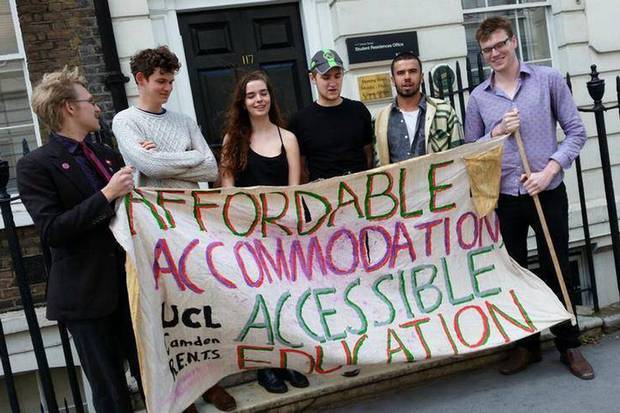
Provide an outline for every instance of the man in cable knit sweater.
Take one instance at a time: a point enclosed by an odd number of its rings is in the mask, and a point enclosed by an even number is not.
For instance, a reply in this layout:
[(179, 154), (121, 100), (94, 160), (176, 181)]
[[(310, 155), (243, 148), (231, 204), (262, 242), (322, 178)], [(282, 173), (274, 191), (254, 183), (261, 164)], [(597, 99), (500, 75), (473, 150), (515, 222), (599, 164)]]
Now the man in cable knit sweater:
[(187, 115), (170, 111), (161, 106), (167, 101), (173, 89), (174, 77), (180, 66), (176, 55), (169, 50), (167, 46), (161, 46), (155, 49), (145, 49), (132, 56), (130, 63), (132, 73), (137, 84), (139, 95), (138, 104), (120, 112), (113, 119), (113, 130), (121, 153), (126, 163), (134, 167), (134, 182), (137, 187), (197, 188), (198, 182), (215, 181), (218, 174), (217, 163), (196, 122)]
[[(169, 50), (167, 46), (161, 46), (155, 49), (147, 49), (137, 52), (130, 60), (131, 71), (137, 84), (139, 96), (137, 105), (120, 112), (114, 117), (112, 128), (125, 163), (134, 167), (134, 182), (137, 187), (196, 188), (199, 182), (215, 181), (218, 175), (217, 163), (196, 122), (186, 115), (169, 111), (161, 106), (167, 101), (173, 89), (174, 78), (180, 66), (177, 56)], [(221, 386), (215, 385), (202, 394), (205, 400), (212, 403), (220, 410), (229, 411), (236, 409), (236, 401)], [(184, 413), (197, 413), (195, 405), (190, 405)]]

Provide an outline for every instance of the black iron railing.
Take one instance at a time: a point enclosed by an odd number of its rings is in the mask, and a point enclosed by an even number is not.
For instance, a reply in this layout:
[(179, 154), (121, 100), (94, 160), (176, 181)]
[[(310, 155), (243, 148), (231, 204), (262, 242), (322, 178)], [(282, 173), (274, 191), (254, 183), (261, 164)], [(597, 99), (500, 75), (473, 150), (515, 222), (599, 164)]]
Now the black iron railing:
[[(616, 105), (608, 106), (603, 105), (602, 101), (605, 90), (605, 80), (599, 78), (596, 65), (591, 65), (591, 80), (587, 82), (587, 89), (590, 96), (593, 100), (593, 105), (586, 107), (579, 107), (579, 112), (590, 113), (594, 113), (597, 131), (597, 140), (599, 145), (599, 149), (606, 201), (607, 206), (615, 269), (619, 292), (620, 290), (620, 237), (617, 212), (609, 151), (606, 128), (605, 116), (605, 112), (610, 110), (617, 109), (620, 116), (620, 76), (616, 76)], [(582, 215), (584, 207), (582, 203)], [(570, 83), (570, 77), (567, 76)], [(584, 232), (586, 227), (584, 224)]]
[[(9, 176), (9, 167), (7, 161), (0, 161), (0, 208), (4, 226), (4, 233), (7, 239), (11, 257), (12, 264), (20, 294), (23, 309), (26, 319), (38, 369), (38, 373), (45, 407), (41, 403), (41, 411), (56, 413), (60, 412), (54, 390), (54, 386), (39, 325), (36, 314), (31, 292), (28, 282), (16, 226), (13, 217), (11, 203), (19, 200), (19, 196), (11, 196), (6, 192)], [(14, 379), (1, 320), (0, 321), (0, 354), (10, 407), (13, 413), (21, 412)], [(61, 341), (65, 353), (67, 370), (74, 403), (74, 412), (83, 413), (84, 409), (70, 349), (69, 338), (63, 326), (59, 324)], [(64, 400), (65, 407), (64, 411), (68, 413), (67, 401)], [(29, 149), (24, 145), (24, 153)]]

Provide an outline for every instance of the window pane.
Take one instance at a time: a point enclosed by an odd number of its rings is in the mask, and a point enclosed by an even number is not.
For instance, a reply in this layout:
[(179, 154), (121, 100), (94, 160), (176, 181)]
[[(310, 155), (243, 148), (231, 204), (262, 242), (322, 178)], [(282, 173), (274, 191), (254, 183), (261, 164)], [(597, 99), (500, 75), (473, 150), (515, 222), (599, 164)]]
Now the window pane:
[(509, 5), (517, 4), (517, 0), (489, 0), (488, 2), (488, 6), (492, 6)]
[(9, 61), (0, 67), (0, 159), (9, 161), (10, 173), (9, 190), (14, 191), (16, 186), (15, 181), (15, 169), (16, 161), (23, 155), (23, 140), (25, 139), (30, 149), (34, 149), (36, 145), (36, 137), (25, 82), (22, 61)]
[[(515, 15), (514, 11), (504, 11), (500, 12), (486, 13), (464, 14), (464, 23), (466, 35), (466, 39), (468, 54), (468, 58), (471, 64), (472, 70), (473, 80), (477, 85), (478, 81), (478, 74), (477, 61), (480, 51), (479, 46), (475, 38), (475, 32), (482, 21), (487, 18), (493, 16), (501, 16), (511, 21), (514, 28), (515, 22)], [(484, 63), (483, 59), (481, 58), (485, 73), (485, 78), (489, 76), (490, 70)]]
[[(477, 59), (479, 55), (479, 46), (475, 39), (475, 33), (480, 23), (486, 18), (493, 16), (502, 16), (510, 20), (516, 36), (519, 33), (520, 47), (517, 51), (518, 58), (525, 62), (531, 62), (535, 64), (551, 66), (551, 60), (550, 47), (545, 14), (546, 7), (537, 7), (531, 9), (509, 10), (498, 12), (486, 13), (464, 14), (464, 22), (468, 54), (468, 58), (471, 64), (472, 69), (473, 81), (477, 84), (478, 76)], [(488, 67), (483, 63), (486, 78), (490, 71)]]
[(526, 9), (518, 12), (518, 18), (521, 44), (522, 46), (522, 57), (525, 62), (533, 60), (550, 59), (550, 52), (548, 34), (544, 8), (536, 8), (534, 9)]
[(16, 36), (8, 0), (0, 0), (0, 55), (16, 53), (18, 52)]
[(462, 5), (463, 9), (468, 9), (484, 7), (486, 6), (486, 4), (485, 0), (462, 0)]

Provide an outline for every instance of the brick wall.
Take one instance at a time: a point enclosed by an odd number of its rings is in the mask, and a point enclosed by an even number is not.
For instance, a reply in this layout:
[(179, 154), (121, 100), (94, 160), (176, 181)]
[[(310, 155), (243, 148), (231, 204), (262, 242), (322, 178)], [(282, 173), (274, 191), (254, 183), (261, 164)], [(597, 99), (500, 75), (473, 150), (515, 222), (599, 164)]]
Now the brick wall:
[(61, 69), (64, 65), (79, 66), (89, 82), (89, 90), (97, 99), (102, 111), (104, 121), (109, 124), (114, 114), (111, 96), (105, 87), (104, 80), (107, 74), (101, 48), (101, 41), (92, 0), (21, 0), (16, 3), (26, 54), (31, 83), (36, 84), (45, 72)]
[[(94, 9), (93, 0), (18, 0), (17, 8), (31, 84), (35, 85), (41, 78), (44, 73), (60, 69), (64, 66), (79, 66), (89, 84), (89, 90), (96, 98), (102, 110), (103, 119), (109, 126), (114, 113), (111, 96), (105, 87), (104, 80), (107, 75), (101, 48), (101, 42)], [(24, 257), (34, 300), (38, 303), (43, 303), (45, 290), (43, 279), (42, 260), (38, 235), (34, 227), (18, 228), (18, 234)], [(4, 230), (0, 230), (0, 312), (19, 309), (21, 301), (12, 266), (11, 258)], [(42, 130), (42, 136), (46, 136), (47, 132)]]
[[(33, 226), (18, 228), (18, 236), (33, 298), (35, 304), (41, 304), (44, 302), (45, 288), (43, 264), (38, 233), (34, 227)], [(21, 308), (21, 300), (16, 280), (5, 230), (0, 230), (0, 312), (16, 310)]]

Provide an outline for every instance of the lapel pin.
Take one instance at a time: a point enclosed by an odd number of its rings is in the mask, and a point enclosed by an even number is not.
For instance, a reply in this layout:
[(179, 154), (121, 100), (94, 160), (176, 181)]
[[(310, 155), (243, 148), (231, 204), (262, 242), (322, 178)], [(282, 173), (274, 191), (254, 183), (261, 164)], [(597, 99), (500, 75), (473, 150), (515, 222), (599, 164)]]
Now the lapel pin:
[(66, 170), (70, 169), (70, 165), (67, 162), (63, 162), (61, 165), (62, 168)]

